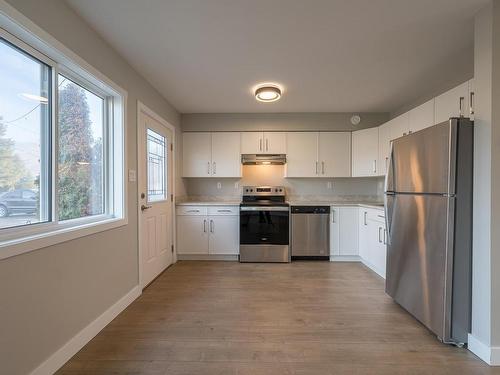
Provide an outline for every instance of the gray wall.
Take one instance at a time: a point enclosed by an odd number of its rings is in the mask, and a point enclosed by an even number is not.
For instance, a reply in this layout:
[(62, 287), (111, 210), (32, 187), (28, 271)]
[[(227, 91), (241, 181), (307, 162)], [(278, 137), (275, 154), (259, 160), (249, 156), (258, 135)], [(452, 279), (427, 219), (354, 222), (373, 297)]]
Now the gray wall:
[(500, 9), (500, 1), (494, 0), (493, 5), (492, 52), (492, 101), (491, 154), (491, 198), (492, 202), (491, 209), (492, 213), (491, 218), (491, 262), (490, 266), (491, 278), (491, 315), (492, 319), (491, 326), (491, 345), (496, 348), (496, 358), (497, 364), (500, 364), (500, 271), (500, 231), (498, 230), (500, 221), (500, 116)]
[(492, 7), (487, 7), (476, 16), (475, 25), (475, 102), (474, 167), (473, 260), (472, 333), (478, 340), (490, 346), (491, 310), (491, 272), (490, 268), (491, 262), (491, 171), (492, 103), (491, 92), (492, 66)]
[[(128, 185), (128, 202), (129, 222), (127, 226), (78, 239), (0, 261), (0, 373), (12, 375), (28, 373), (138, 284), (137, 251), (137, 187), (135, 183)], [(127, 160), (129, 168), (136, 169), (136, 154), (137, 100), (139, 99), (175, 126), (179, 125), (179, 114), (162, 96), (135, 71), (101, 38), (61, 0), (45, 0), (42, 5), (39, 0), (8, 0), (9, 3), (128, 92), (127, 119)], [(177, 182), (178, 193), (182, 196), (185, 192), (180, 178)]]
[(182, 131), (300, 131), (350, 131), (377, 126), (385, 122), (389, 119), (389, 113), (360, 113), (361, 119), (361, 123), (355, 127), (350, 123), (351, 113), (256, 113), (220, 114), (214, 113), (212, 114), (183, 114), (181, 117)]

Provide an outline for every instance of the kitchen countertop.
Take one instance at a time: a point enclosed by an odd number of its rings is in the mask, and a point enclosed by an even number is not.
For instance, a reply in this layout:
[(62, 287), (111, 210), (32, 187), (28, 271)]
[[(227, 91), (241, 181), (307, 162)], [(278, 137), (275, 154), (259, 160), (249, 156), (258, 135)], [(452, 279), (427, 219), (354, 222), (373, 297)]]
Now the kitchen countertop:
[(370, 208), (378, 209), (382, 210), (384, 208), (384, 204), (381, 202), (352, 201), (323, 201), (301, 200), (291, 200), (287, 202), (292, 206), (358, 206)]
[(176, 206), (187, 206), (191, 205), (208, 206), (239, 206), (241, 202), (241, 200), (233, 200), (227, 201), (223, 200), (217, 201), (212, 201), (210, 200), (208, 201), (189, 200), (187, 201), (176, 202)]
[[(314, 206), (318, 205), (329, 206), (357, 206), (378, 209), (383, 209), (383, 202), (352, 201), (337, 201), (333, 200), (329, 201), (323, 200), (319, 201), (300, 199), (302, 200), (291, 200), (287, 201), (291, 206), (298, 205)], [(194, 200), (187, 199), (176, 203), (177, 206), (187, 206), (191, 205), (208, 206), (239, 206), (241, 201), (241, 200)]]

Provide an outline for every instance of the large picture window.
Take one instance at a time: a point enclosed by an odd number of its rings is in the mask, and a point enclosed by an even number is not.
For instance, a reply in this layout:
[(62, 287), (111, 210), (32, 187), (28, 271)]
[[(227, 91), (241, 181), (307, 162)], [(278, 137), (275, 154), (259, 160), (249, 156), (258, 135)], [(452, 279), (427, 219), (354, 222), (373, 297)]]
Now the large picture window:
[(66, 220), (100, 214), (104, 213), (103, 157), (104, 113), (104, 99), (79, 85), (63, 75), (58, 75), (59, 96), (58, 117), (58, 184), (57, 188), (58, 196), (59, 220)]
[(0, 248), (16, 241), (36, 238), (37, 234), (45, 236), (52, 233), (56, 235), (67, 229), (75, 233), (75, 229), (104, 224), (124, 218), (124, 153), (123, 96), (118, 90), (102, 82), (62, 56), (63, 64), (31, 47), (0, 28), (0, 129)]
[(0, 39), (0, 112), (0, 228), (7, 228), (49, 221), (51, 219), (49, 186), (50, 162), (49, 152), (50, 145), (51, 101), (51, 80), (52, 70), (48, 65), (31, 56), (4, 40)]

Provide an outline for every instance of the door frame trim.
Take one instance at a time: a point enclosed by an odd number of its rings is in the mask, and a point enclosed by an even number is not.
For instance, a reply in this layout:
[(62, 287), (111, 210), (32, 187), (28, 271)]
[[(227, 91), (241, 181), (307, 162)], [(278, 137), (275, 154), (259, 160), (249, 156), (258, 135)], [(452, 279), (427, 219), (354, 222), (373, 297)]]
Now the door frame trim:
[[(137, 171), (139, 166), (140, 132), (141, 127), (140, 122), (141, 113), (149, 116), (161, 124), (172, 132), (172, 143), (173, 151), (171, 152), (172, 168), (172, 180), (170, 192), (173, 196), (172, 207), (172, 235), (172, 243), (175, 248), (176, 240), (176, 232), (175, 209), (176, 195), (175, 191), (176, 183), (176, 140), (175, 136), (176, 128), (139, 100), (137, 100), (137, 117), (136, 144), (137, 148), (136, 161)], [(138, 234), (137, 238), (138, 244), (138, 284), (141, 290), (148, 285), (142, 285), (142, 275), (143, 271), (142, 260), (142, 256), (143, 248), (141, 239), (142, 227), (142, 222), (140, 219), (141, 211), (139, 202), (140, 201), (139, 176), (137, 172), (137, 180), (136, 184), (137, 188), (137, 199), (136, 203), (137, 209), (137, 224)], [(174, 264), (177, 260), (176, 252), (172, 252), (172, 264)]]

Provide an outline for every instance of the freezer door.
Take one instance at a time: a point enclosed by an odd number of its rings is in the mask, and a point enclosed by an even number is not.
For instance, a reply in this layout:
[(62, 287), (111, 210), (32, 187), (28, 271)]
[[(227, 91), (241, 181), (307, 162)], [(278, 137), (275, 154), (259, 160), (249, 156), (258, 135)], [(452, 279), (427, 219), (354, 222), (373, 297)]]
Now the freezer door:
[(454, 194), (454, 176), (450, 175), (451, 167), (455, 162), (454, 147), (455, 132), (457, 119), (446, 122), (433, 126), (404, 137), (399, 138), (393, 141), (391, 160), (391, 170), (388, 175), (390, 179), (388, 188), (396, 192), (450, 194)]
[(405, 195), (398, 194), (387, 196), (390, 217), (389, 242), (387, 249), (387, 264), (386, 291), (393, 299), (425, 325), (439, 337), (445, 341), (449, 341), (450, 337), (451, 287), (451, 277), (447, 279), (447, 275), (451, 275), (453, 258), (451, 251), (453, 243), (453, 230), (449, 228), (448, 221), (449, 213), (453, 213), (454, 198), (435, 195)]

